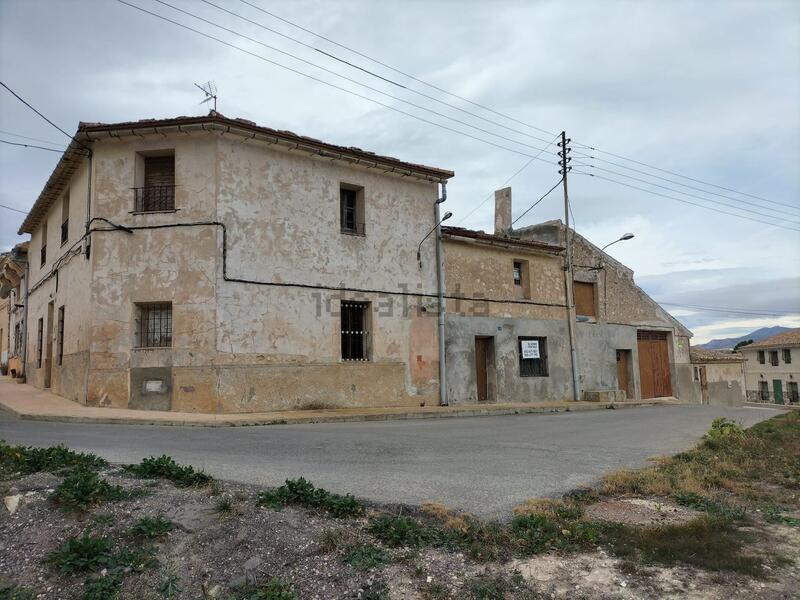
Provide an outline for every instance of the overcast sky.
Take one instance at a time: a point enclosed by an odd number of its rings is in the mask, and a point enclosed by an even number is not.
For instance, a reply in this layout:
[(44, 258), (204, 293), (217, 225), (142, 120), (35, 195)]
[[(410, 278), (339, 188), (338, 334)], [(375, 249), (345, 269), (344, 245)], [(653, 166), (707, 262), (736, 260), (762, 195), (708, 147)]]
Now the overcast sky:
[[(459, 123), (379, 94), (180, 13), (153, 0), (126, 0), (258, 54), (440, 125), (492, 142), (488, 143), (434, 125), (311, 80), (142, 13), (115, 0), (0, 0), (0, 78), (65, 130), (73, 133), (79, 121), (110, 122), (206, 113), (194, 83), (213, 79), (219, 89), (219, 112), (274, 127), (456, 171), (446, 207), (455, 214), (450, 224), (492, 231), (494, 200), (480, 204), (545, 145), (543, 139), (563, 129), (577, 142), (753, 196), (724, 191), (604, 154), (591, 153), (621, 166), (595, 160), (583, 162), (699, 196), (691, 197), (599, 170), (592, 172), (691, 202), (800, 230), (800, 3), (795, 1), (707, 2), (566, 2), (296, 1), (246, 0), (253, 4), (431, 84), (495, 110), (491, 113), (378, 65), (261, 12), (239, 0), (210, 0), (226, 9), (368, 69), (407, 87), (382, 81), (196, 0), (167, 0), (170, 4), (395, 96), (457, 119)], [(600, 246), (630, 230), (636, 238), (609, 248), (611, 254), (635, 270), (637, 282), (660, 302), (740, 309), (736, 314), (666, 307), (696, 333), (693, 344), (774, 324), (800, 327), (800, 233), (715, 212), (572, 172), (569, 186), (577, 230)], [(0, 204), (27, 210), (35, 200), (60, 156), (55, 153), (0, 144)], [(59, 146), (68, 139), (0, 89), (0, 140), (37, 144), (23, 135)], [(516, 216), (558, 181), (553, 145), (511, 181)], [(0, 208), (0, 250), (23, 240), (15, 234), (24, 215)], [(561, 195), (555, 192), (516, 225), (563, 217)], [(409, 92), (408, 87), (478, 115), (481, 119)], [(716, 196), (653, 178), (652, 174), (729, 197)], [(745, 315), (744, 310), (784, 316)]]

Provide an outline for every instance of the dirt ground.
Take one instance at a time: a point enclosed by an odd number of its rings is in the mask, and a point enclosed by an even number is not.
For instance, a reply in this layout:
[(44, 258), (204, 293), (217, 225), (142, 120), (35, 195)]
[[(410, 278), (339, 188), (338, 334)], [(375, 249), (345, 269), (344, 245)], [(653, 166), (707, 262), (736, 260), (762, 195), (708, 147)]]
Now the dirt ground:
[[(164, 515), (178, 526), (157, 543), (158, 565), (125, 575), (119, 598), (129, 600), (233, 598), (236, 587), (247, 582), (264, 582), (275, 576), (290, 586), (298, 599), (399, 599), (471, 598), (496, 599), (573, 598), (577, 599), (724, 598), (746, 597), (752, 599), (797, 598), (800, 587), (800, 528), (776, 524), (755, 523), (754, 527), (768, 528), (769, 550), (794, 558), (759, 580), (733, 573), (708, 572), (689, 567), (642, 566), (612, 557), (603, 550), (574, 554), (546, 554), (503, 562), (476, 562), (463, 553), (437, 548), (382, 548), (391, 556), (391, 563), (360, 571), (341, 560), (347, 549), (357, 544), (382, 545), (365, 530), (370, 511), (404, 512), (403, 507), (372, 507), (363, 517), (338, 519), (318, 511), (288, 506), (279, 511), (256, 506), (257, 488), (224, 482), (202, 488), (177, 488), (165, 481), (133, 479), (110, 467), (100, 472), (108, 481), (129, 488), (144, 488), (149, 494), (138, 498), (104, 503), (80, 515), (66, 513), (47, 499), (61, 478), (42, 472), (5, 482), (2, 496), (20, 495), (20, 501), (13, 514), (0, 505), (0, 583), (12, 583), (32, 592), (34, 598), (68, 600), (83, 597), (85, 576), (60, 574), (42, 562), (45, 555), (71, 536), (79, 535), (88, 528), (120, 545), (133, 544), (126, 531), (141, 517)], [(695, 517), (697, 512), (659, 499), (614, 500), (591, 505), (587, 516), (594, 520), (625, 520), (641, 524), (677, 522)], [(232, 510), (223, 514), (216, 509), (222, 496), (231, 499)]]

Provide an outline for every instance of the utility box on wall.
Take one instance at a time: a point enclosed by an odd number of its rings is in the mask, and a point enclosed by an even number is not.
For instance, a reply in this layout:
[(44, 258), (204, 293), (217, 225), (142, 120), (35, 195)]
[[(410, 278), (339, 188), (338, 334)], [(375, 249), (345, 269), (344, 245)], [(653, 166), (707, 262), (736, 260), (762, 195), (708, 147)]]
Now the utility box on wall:
[(167, 411), (171, 410), (172, 382), (172, 367), (149, 367), (147, 368), (131, 368), (130, 373), (130, 393), (129, 408), (143, 410), (160, 410)]

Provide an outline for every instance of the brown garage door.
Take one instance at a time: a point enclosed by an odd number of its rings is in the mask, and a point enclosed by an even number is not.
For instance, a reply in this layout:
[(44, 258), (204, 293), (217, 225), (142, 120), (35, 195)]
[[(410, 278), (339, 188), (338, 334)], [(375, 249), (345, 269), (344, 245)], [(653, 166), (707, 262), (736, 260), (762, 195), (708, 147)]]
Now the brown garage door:
[(641, 394), (642, 399), (670, 396), (672, 395), (667, 338), (667, 332), (651, 331), (637, 331)]

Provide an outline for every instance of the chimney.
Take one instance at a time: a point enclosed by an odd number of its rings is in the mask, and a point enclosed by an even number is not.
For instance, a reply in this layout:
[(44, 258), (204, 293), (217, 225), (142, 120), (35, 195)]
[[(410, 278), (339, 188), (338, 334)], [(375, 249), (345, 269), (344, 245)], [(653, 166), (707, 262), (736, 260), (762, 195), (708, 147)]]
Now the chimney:
[(495, 212), (494, 235), (505, 235), (509, 233), (511, 229), (512, 215), (512, 206), (511, 187), (507, 187), (500, 190), (495, 191)]

